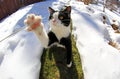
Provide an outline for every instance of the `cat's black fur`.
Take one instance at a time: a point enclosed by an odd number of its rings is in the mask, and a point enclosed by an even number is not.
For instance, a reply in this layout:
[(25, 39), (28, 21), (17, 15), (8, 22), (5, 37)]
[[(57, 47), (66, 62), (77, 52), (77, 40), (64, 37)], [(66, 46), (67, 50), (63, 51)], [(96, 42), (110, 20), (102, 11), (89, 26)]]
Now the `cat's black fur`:
[[(64, 36), (60, 38), (62, 39), (58, 39), (54, 31), (50, 30), (50, 32), (48, 32), (49, 42), (48, 46), (49, 46), (55, 42), (59, 42), (57, 43), (64, 45), (67, 51), (67, 64), (68, 66), (71, 62), (72, 48), (71, 37), (71, 33), (69, 32), (68, 36), (64, 37)], [(70, 17), (71, 11), (71, 6), (65, 6), (65, 7), (60, 10), (61, 11), (56, 11), (50, 7), (49, 8), (50, 16), (49, 17), (49, 21), (53, 19), (54, 17), (53, 18), (54, 13), (58, 12), (58, 14), (57, 19), (60, 20), (61, 24), (65, 27), (69, 27), (70, 30), (71, 15)], [(52, 27), (56, 27), (58, 26), (54, 26)], [(61, 30), (63, 30), (62, 28)]]

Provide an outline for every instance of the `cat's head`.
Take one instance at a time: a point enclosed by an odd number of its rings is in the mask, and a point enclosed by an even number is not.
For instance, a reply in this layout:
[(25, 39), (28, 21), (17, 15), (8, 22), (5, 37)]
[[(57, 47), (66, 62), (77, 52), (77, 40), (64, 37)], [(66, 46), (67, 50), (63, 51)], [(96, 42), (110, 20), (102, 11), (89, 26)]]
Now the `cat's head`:
[(56, 11), (50, 7), (49, 8), (50, 16), (49, 17), (50, 25), (55, 26), (63, 26), (63, 25), (67, 27), (68, 26), (70, 25), (71, 18), (70, 13), (71, 15), (71, 6), (67, 6), (63, 7), (60, 11)]

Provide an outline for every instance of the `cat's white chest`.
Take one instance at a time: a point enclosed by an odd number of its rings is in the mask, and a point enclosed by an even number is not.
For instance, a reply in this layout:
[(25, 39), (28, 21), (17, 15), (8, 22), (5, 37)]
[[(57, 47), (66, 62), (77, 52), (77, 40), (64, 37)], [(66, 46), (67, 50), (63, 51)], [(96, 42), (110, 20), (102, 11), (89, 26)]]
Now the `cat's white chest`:
[(67, 26), (52, 26), (51, 29), (51, 31), (55, 34), (59, 41), (60, 41), (60, 39), (64, 37), (68, 37), (70, 33), (70, 26), (66, 27)]

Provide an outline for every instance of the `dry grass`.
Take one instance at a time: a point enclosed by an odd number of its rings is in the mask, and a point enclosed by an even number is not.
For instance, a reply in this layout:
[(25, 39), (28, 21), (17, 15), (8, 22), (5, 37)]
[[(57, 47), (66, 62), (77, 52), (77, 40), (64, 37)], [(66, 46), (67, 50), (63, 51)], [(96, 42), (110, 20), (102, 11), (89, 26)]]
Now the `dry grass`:
[(117, 49), (120, 50), (119, 44), (115, 42), (111, 41), (110, 40), (108, 44)]

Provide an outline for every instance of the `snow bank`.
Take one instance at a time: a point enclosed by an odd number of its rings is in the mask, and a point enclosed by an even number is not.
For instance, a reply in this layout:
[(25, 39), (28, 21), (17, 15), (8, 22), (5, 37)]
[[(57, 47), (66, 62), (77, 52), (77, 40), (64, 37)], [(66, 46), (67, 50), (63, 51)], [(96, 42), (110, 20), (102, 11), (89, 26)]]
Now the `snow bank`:
[[(76, 2), (72, 3), (70, 4), (75, 6), (73, 6), (72, 16), (73, 26), (73, 29), (74, 27), (73, 33), (75, 37), (77, 44), (78, 49), (81, 57), (83, 70), (84, 74), (84, 78), (87, 79), (119, 79), (120, 77), (120, 70), (119, 72), (120, 65), (120, 61), (119, 63), (120, 57), (120, 52), (116, 49), (109, 45), (108, 44), (106, 40), (110, 40), (112, 35), (115, 36), (115, 35), (111, 34), (113, 35), (109, 34), (110, 29), (106, 29), (111, 27), (106, 27), (110, 25), (110, 21), (106, 20), (108, 21), (107, 24), (103, 24), (103, 22), (101, 20), (101, 13), (104, 14), (96, 7), (97, 8), (92, 8), (95, 7), (91, 5), (87, 6), (81, 3), (79, 3), (79, 6), (77, 5), (78, 3), (74, 3)], [(111, 12), (109, 12), (106, 16), (110, 17), (112, 16), (117, 16), (116, 14), (112, 15), (114, 14)], [(116, 39), (119, 39), (117, 36)], [(109, 32), (106, 34), (104, 33)], [(115, 34), (114, 31), (113, 33)], [(108, 18), (110, 19), (112, 18)], [(117, 20), (119, 20), (118, 18)]]
[[(41, 64), (40, 60), (42, 53), (42, 48), (38, 39), (32, 32), (28, 32), (25, 30), (23, 30), (21, 31), (15, 35), (1, 42), (0, 43), (0, 79), (39, 79), (39, 75)], [(46, 27), (45, 27), (47, 30), (48, 26), (48, 16), (49, 14), (47, 10), (48, 6), (52, 6), (51, 5), (53, 1), (49, 0), (50, 1), (46, 1), (30, 5), (26, 7), (24, 7), (20, 9), (16, 12), (11, 15), (0, 23), (0, 40), (12, 33), (13, 33), (18, 29), (22, 27), (25, 27), (23, 22), (26, 17), (26, 15), (30, 13), (34, 13), (38, 15), (42, 15), (43, 17), (43, 21)]]

